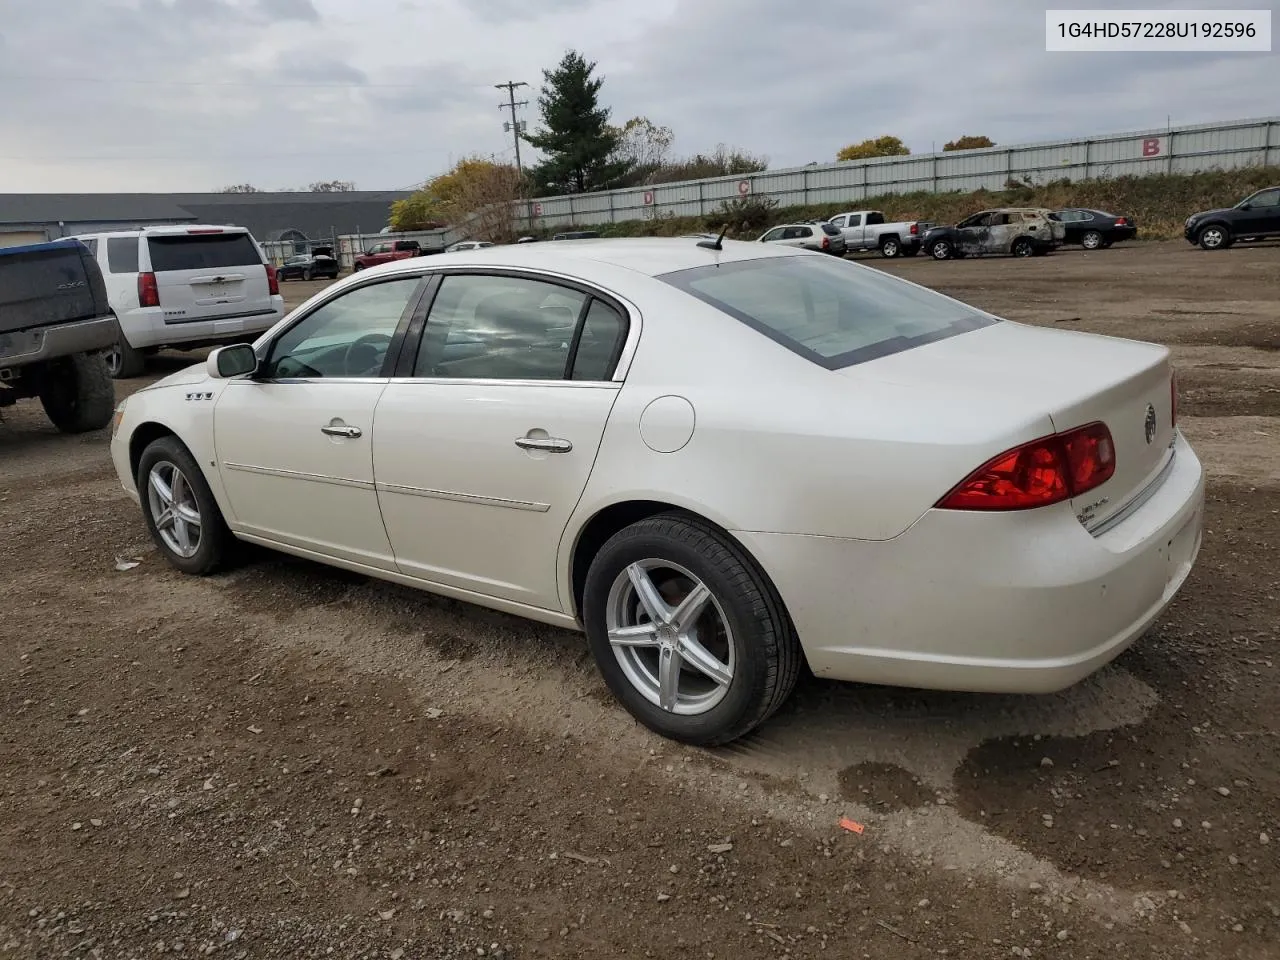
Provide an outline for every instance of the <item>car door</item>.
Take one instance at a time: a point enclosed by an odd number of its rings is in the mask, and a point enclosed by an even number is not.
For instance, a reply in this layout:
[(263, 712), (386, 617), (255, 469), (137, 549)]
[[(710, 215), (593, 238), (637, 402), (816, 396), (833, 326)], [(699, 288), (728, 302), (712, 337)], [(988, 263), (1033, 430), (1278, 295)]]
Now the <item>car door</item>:
[(863, 216), (859, 213), (849, 214), (847, 228), (845, 232), (847, 249), (859, 249), (865, 246), (865, 229), (862, 222)]
[(1000, 253), (1008, 253), (1010, 249), (1015, 233), (1019, 232), (1021, 221), (1020, 215), (1003, 212), (995, 212), (989, 215), (986, 237), (981, 242), (980, 251), (985, 254)]
[(1249, 199), (1249, 210), (1241, 211), (1233, 232), (1238, 237), (1274, 234), (1280, 233), (1280, 187), (1260, 191)]
[(434, 294), (420, 344), (407, 350), (376, 410), (373, 446), (378, 498), (400, 572), (430, 582), (551, 611), (561, 611), (557, 574), (557, 551), (565, 526), (586, 484), (609, 415), (621, 384), (611, 379), (631, 322), (625, 307), (605, 294), (534, 274), (463, 271), (444, 274)]
[(1056, 213), (1057, 220), (1063, 225), (1064, 237), (1065, 242), (1079, 244), (1083, 230), (1082, 223), (1084, 215), (1083, 211), (1068, 209)]
[(275, 337), (264, 349), (259, 371), (252, 378), (229, 380), (214, 410), (214, 440), (219, 472), (238, 531), (342, 561), (392, 570), (396, 568), (374, 488), (372, 445), (375, 407), (388, 382), (387, 353), (404, 330), (425, 282), (421, 277), (393, 277), (351, 287), (318, 305)]
[(993, 215), (989, 212), (983, 212), (972, 216), (960, 222), (956, 229), (958, 246), (966, 254), (974, 254), (983, 252), (989, 239), (989, 219)]

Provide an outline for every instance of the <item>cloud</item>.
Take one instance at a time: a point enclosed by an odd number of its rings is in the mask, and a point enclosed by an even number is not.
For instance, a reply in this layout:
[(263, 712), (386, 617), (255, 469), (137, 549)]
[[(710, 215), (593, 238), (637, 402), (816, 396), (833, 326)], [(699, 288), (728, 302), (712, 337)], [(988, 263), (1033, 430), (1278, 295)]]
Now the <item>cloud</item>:
[[(844, 143), (884, 134), (899, 135), (918, 153), (965, 133), (987, 135), (1004, 144), (1187, 123), (1268, 115), (1280, 84), (1280, 58), (1270, 54), (1049, 54), (1044, 51), (1044, 10), (1051, 0), (914, 0), (887, 5), (876, 0), (645, 0), (414, 0), (353, 4), (348, 0), (62, 0), (7, 5), (0, 45), (0, 81), (10, 95), (0, 99), (0, 178), (13, 190), (201, 190), (241, 181), (272, 188), (338, 178), (372, 189), (391, 189), (422, 181), (466, 154), (513, 156), (497, 83), (525, 80), (523, 118), (535, 130), (541, 73), (572, 47), (598, 63), (615, 121), (639, 114), (675, 129), (675, 153), (707, 152), (723, 141), (768, 156), (776, 167), (830, 160)], [(1162, 6), (1207, 7), (1214, 0), (1162, 0)]]

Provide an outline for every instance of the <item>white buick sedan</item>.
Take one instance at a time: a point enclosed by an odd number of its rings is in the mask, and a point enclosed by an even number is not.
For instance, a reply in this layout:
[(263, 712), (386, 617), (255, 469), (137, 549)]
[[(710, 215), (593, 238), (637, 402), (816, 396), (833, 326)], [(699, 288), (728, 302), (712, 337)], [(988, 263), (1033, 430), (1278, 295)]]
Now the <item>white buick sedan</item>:
[(792, 691), (803, 662), (819, 677), (915, 687), (1033, 693), (1065, 688), (1116, 657), (1154, 621), (1187, 577), (1201, 542), (1204, 481), (1201, 465), (1176, 426), (1176, 393), (1168, 350), (1157, 345), (1011, 323), (877, 270), (794, 248), (708, 239), (646, 239), (507, 246), (408, 260), (361, 272), (320, 292), (251, 345), (223, 346), (202, 363), (137, 392), (118, 407), (111, 444), (115, 466), (161, 551), (182, 572), (208, 574), (228, 560), (238, 539), (585, 633), (607, 686), (643, 724), (674, 739), (707, 745), (738, 738), (773, 714)]

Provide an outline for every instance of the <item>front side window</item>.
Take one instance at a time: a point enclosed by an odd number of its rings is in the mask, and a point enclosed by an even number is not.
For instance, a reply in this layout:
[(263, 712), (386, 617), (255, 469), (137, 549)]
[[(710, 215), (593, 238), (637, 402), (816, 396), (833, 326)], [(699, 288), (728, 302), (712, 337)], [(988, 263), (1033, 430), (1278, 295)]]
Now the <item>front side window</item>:
[(783, 228), (774, 228), (766, 233), (762, 238), (762, 241), (774, 241), (782, 239), (784, 232)]
[(849, 227), (856, 227), (861, 225), (861, 214), (854, 214), (849, 216)]
[(113, 274), (130, 274), (137, 273), (139, 269), (139, 239), (136, 235), (125, 237), (111, 237), (107, 239), (107, 251), (108, 271)]
[(457, 274), (444, 277), (430, 311), (414, 368), (415, 377), (509, 380), (606, 380), (610, 376), (626, 331), (626, 323), (618, 312), (602, 301), (591, 298), (584, 292), (554, 283), (526, 277)]
[(837, 369), (905, 350), (1000, 322), (959, 302), (905, 282), (882, 272), (835, 258), (796, 256), (768, 258), (688, 269), (663, 275), (658, 278), (717, 308), (792, 351), (828, 369)]
[(262, 374), (268, 379), (373, 377), (380, 375), (389, 345), (406, 311), (410, 309), (422, 280), (417, 276), (361, 286), (323, 304), (279, 337), (272, 346)]

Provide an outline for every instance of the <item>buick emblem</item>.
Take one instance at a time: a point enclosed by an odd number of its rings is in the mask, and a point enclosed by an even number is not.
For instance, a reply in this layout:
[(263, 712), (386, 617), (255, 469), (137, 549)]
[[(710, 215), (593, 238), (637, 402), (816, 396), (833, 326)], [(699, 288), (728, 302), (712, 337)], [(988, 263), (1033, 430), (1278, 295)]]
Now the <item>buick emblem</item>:
[(1148, 444), (1152, 443), (1157, 431), (1157, 417), (1154, 405), (1148, 404), (1145, 417), (1145, 437)]

